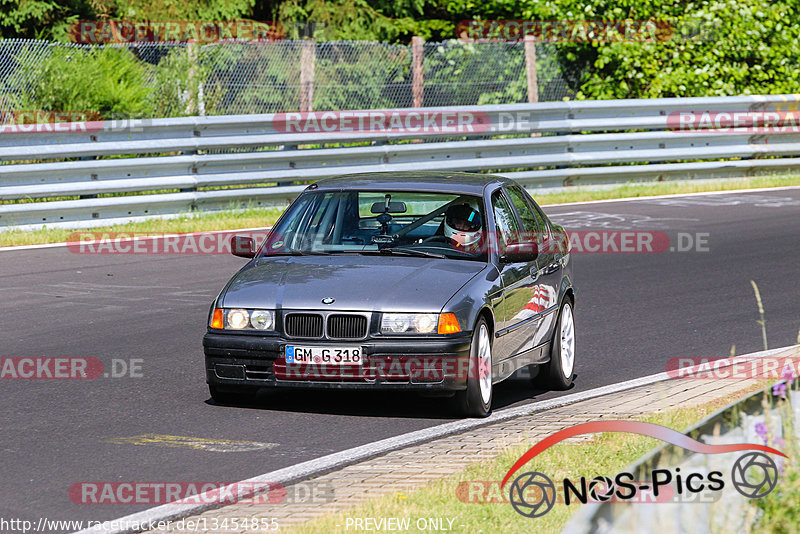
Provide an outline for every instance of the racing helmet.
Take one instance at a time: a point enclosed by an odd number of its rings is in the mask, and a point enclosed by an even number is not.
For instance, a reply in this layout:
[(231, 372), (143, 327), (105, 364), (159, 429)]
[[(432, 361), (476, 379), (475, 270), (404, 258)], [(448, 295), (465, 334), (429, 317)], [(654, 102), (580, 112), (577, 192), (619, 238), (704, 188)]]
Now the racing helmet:
[(471, 253), (477, 251), (480, 245), (482, 235), (482, 221), (480, 212), (467, 203), (451, 205), (446, 211), (443, 230), (445, 235), (455, 247)]

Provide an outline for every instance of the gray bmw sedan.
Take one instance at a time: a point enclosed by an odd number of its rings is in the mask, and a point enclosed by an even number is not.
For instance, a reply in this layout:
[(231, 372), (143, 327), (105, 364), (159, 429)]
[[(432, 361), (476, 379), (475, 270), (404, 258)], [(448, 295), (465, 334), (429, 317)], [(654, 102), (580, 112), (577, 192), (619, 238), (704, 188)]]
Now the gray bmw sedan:
[(281, 216), (262, 244), (241, 236), (232, 237), (233, 254), (251, 259), (228, 282), (211, 307), (204, 342), (207, 381), (212, 398), (218, 402), (235, 402), (263, 387), (316, 388), (411, 389), (434, 395), (453, 396), (462, 415), (485, 417), (491, 410), (493, 386), (524, 366), (531, 366), (534, 380), (548, 389), (566, 389), (572, 384), (575, 358), (574, 295), (568, 236), (563, 228), (551, 222), (525, 190), (511, 180), (498, 176), (468, 173), (372, 173), (327, 178), (307, 187)]

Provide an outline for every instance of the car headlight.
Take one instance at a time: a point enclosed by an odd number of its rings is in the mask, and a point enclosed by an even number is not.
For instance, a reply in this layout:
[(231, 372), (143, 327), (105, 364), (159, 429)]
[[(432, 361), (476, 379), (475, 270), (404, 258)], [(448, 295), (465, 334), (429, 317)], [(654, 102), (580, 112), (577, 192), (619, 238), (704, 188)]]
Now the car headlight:
[(272, 330), (274, 323), (273, 313), (271, 311), (261, 310), (254, 310), (250, 315), (250, 323), (252, 327), (258, 330)]
[(240, 330), (250, 330), (271, 331), (275, 329), (274, 312), (270, 310), (225, 309), (217, 308), (213, 312), (210, 324), (211, 328), (217, 329)]
[(405, 333), (412, 334), (428, 334), (436, 332), (440, 315), (427, 313), (421, 314), (411, 314), (383, 313), (381, 323), (381, 332), (387, 334), (401, 334)]
[(239, 330), (246, 328), (249, 324), (249, 315), (247, 310), (241, 309), (233, 309), (228, 311), (227, 316), (226, 327), (229, 328)]

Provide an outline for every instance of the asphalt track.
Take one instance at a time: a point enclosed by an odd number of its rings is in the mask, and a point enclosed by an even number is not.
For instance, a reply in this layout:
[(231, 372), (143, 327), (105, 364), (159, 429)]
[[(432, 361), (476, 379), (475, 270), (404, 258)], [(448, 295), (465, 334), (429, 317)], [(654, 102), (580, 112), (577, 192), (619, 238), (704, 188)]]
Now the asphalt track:
[[(224, 255), (78, 255), (62, 248), (0, 252), (0, 357), (96, 357), (110, 370), (113, 360), (141, 359), (141, 376), (84, 380), (0, 380), (0, 493), (0, 519), (110, 520), (151, 506), (74, 504), (69, 497), (70, 485), (87, 481), (132, 482), (194, 481), (225, 482), (240, 480), (334, 452), (451, 420), (448, 403), (404, 394), (329, 392), (262, 392), (255, 404), (245, 407), (218, 406), (210, 400), (205, 387), (201, 344), (208, 306), (220, 288), (244, 260)], [(680, 356), (727, 356), (735, 344), (737, 355), (764, 349), (757, 307), (750, 281), (757, 281), (763, 300), (770, 348), (796, 343), (800, 326), (800, 301), (797, 297), (800, 257), (800, 189), (777, 190), (557, 206), (545, 210), (571, 230), (616, 230), (664, 231), (678, 247), (678, 234), (706, 233), (708, 251), (576, 254), (578, 354), (575, 385), (570, 393), (664, 371), (668, 358)], [(268, 443), (266, 450), (221, 452), (198, 446), (177, 445), (169, 438), (157, 438), (141, 445), (119, 440), (147, 434)], [(533, 390), (524, 379), (512, 379), (495, 389), (496, 409), (562, 394)]]

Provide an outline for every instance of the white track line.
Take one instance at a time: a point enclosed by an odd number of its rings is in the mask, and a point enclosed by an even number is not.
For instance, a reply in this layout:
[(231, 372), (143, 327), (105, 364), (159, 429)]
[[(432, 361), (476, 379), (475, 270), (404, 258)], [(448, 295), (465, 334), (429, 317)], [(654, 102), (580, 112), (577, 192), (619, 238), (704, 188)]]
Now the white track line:
[[(644, 201), (655, 199), (698, 196), (707, 195), (716, 195), (770, 191), (778, 191), (785, 190), (800, 189), (800, 186), (783, 186), (779, 187), (773, 187), (742, 189), (734, 190), (671, 194), (599, 200), (547, 204), (543, 206), (544, 210), (550, 207), (572, 206), (616, 202)], [(26, 250), (63, 247), (68, 246), (67, 242), (60, 243), (24, 245), (4, 247), (0, 247), (0, 252), (22, 250)], [(241, 232), (257, 230), (262, 230), (265, 228), (247, 228), (202, 232), (195, 232), (184, 234), (169, 234), (170, 236), (181, 235), (201, 234), (206, 233)], [(91, 232), (92, 228), (76, 229), (75, 232)], [(150, 236), (153, 238), (160, 238), (165, 237), (162, 235)], [(136, 233), (130, 232), (120, 231), (117, 233)], [(144, 239), (146, 236), (138, 237), (137, 235), (137, 239)], [(530, 193), (535, 197), (535, 190)]]
[[(450, 422), (378, 441), (335, 453), (258, 476), (236, 483), (242, 487), (255, 487), (269, 483), (287, 485), (329, 472), (399, 449), (431, 441), (435, 439), (537, 412), (544, 411), (611, 394), (671, 379), (667, 371), (549, 400), (530, 403), (493, 412), (490, 416), (482, 419), (468, 419)], [(80, 533), (126, 534), (152, 530), (150, 526), (161, 521), (175, 520), (225, 506), (210, 502), (201, 504), (166, 504), (133, 514), (80, 531)], [(729, 364), (773, 355), (793, 348), (789, 346), (730, 358)], [(699, 370), (701, 365), (686, 368), (686, 370)], [(242, 493), (241, 498), (246, 499), (253, 494)]]

